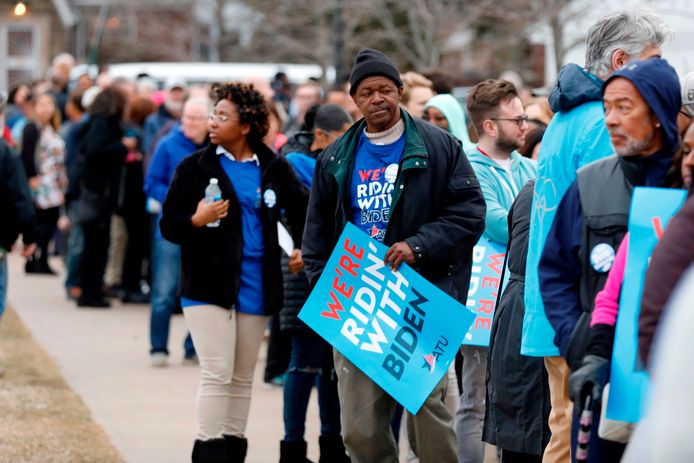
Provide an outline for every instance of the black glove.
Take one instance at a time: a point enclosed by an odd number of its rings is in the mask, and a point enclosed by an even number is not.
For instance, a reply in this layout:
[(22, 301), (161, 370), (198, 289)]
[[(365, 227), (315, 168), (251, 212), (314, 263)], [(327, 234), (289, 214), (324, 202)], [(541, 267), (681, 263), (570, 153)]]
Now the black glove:
[(600, 401), (603, 389), (607, 381), (610, 364), (609, 360), (603, 357), (596, 355), (586, 355), (580, 368), (571, 374), (569, 380), (569, 391), (571, 399), (574, 403), (574, 407), (578, 407), (579, 413), (584, 405), (586, 397), (591, 394), (593, 402)]

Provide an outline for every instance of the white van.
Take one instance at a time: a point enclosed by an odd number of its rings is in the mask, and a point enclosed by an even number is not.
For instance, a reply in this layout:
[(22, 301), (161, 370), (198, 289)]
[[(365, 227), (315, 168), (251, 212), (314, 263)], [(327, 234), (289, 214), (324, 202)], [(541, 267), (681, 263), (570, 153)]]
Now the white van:
[[(260, 77), (271, 81), (278, 72), (284, 72), (292, 83), (300, 83), (312, 78), (322, 79), (324, 73), (322, 66), (315, 64), (261, 63), (220, 63), (198, 62), (142, 62), (138, 63), (121, 63), (108, 65), (108, 74), (113, 78), (122, 77), (134, 81), (139, 74), (146, 73), (161, 84), (170, 79), (182, 79), (189, 84), (234, 81)], [(330, 74), (325, 77), (330, 80)]]

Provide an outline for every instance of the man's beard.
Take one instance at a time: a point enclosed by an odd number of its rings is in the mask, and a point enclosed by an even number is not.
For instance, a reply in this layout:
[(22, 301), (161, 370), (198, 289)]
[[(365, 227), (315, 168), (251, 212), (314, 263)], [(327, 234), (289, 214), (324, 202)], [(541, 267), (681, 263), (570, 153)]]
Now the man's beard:
[(500, 136), (496, 139), (495, 144), (497, 151), (505, 153), (510, 155), (510, 153), (516, 150), (522, 146), (519, 142), (517, 138), (515, 139), (507, 137), (500, 133)]
[(626, 140), (623, 146), (619, 147), (614, 147), (617, 154), (625, 157), (639, 155), (645, 152), (652, 142), (654, 135), (653, 131), (645, 139), (638, 140), (631, 137), (618, 130), (612, 132), (612, 135), (624, 136)]

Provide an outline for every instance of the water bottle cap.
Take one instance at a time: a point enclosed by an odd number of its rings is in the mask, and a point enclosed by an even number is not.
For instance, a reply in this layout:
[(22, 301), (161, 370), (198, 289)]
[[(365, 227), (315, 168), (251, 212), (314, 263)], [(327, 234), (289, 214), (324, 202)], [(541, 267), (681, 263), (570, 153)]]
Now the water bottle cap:
[(218, 183), (218, 179), (216, 178), (210, 178), (210, 184), (217, 185)]

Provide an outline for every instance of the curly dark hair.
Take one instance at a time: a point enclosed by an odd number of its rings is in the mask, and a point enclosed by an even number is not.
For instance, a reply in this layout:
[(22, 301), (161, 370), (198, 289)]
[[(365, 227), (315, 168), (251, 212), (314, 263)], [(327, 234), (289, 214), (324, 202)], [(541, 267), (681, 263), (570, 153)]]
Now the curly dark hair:
[(111, 85), (100, 92), (89, 107), (88, 111), (91, 117), (102, 117), (117, 120), (119, 121), (123, 119), (127, 103), (127, 99), (124, 93), (116, 85)]
[(215, 105), (221, 101), (226, 99), (235, 105), (239, 114), (241, 124), (248, 124), (250, 128), (249, 138), (255, 141), (261, 140), (267, 133), (269, 129), (269, 112), (262, 95), (256, 90), (252, 84), (248, 84), (237, 82), (228, 82), (218, 86), (216, 90), (216, 100)]

